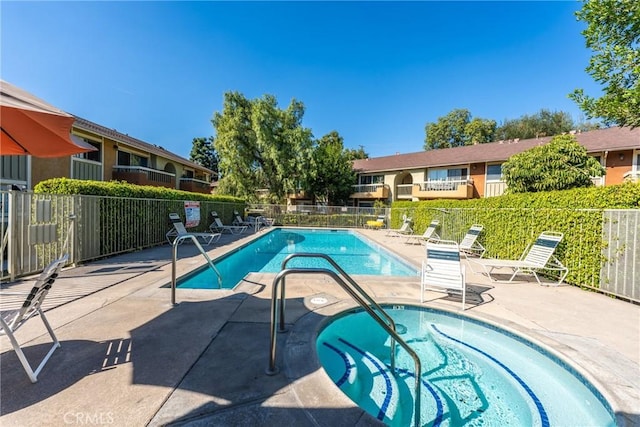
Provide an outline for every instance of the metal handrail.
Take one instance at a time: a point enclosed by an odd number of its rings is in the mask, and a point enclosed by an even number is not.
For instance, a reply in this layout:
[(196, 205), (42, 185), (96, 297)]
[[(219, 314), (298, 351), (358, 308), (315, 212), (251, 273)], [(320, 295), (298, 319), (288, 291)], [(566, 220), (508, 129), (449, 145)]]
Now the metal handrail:
[[(281, 319), (284, 317), (284, 297), (285, 293), (284, 286), (284, 278), (290, 274), (324, 274), (330, 276), (390, 335), (393, 340), (401, 345), (414, 361), (415, 371), (415, 381), (414, 390), (415, 394), (414, 411), (414, 423), (416, 427), (420, 426), (421, 388), (421, 363), (419, 357), (411, 347), (374, 311), (360, 295), (341, 278), (338, 274), (331, 270), (323, 268), (295, 268), (281, 270), (276, 276), (273, 283), (272, 295), (271, 318), (270, 347), (270, 355), (269, 366), (265, 372), (268, 375), (274, 375), (280, 371), (275, 364), (276, 356), (276, 342), (277, 308), (280, 307)], [(281, 282), (283, 284), (281, 293), (282, 297), (281, 305), (277, 303), (278, 287)], [(391, 371), (395, 374), (395, 368)], [(365, 296), (367, 294), (362, 291)]]
[(176, 237), (172, 244), (173, 248), (172, 253), (173, 253), (172, 260), (172, 275), (171, 298), (171, 304), (174, 305), (176, 304), (175, 292), (176, 292), (176, 274), (177, 252), (177, 248), (179, 243), (183, 240), (190, 238), (199, 250), (201, 254), (205, 257), (209, 265), (216, 274), (218, 279), (218, 288), (221, 289), (222, 287), (222, 277), (220, 273), (215, 266), (215, 265), (197, 240), (196, 236), (189, 234), (185, 234)]
[[(330, 256), (322, 253), (295, 253), (287, 256), (283, 261), (281, 265), (281, 270), (285, 269), (290, 260), (297, 258), (321, 258), (328, 262), (332, 267), (336, 269), (341, 276), (371, 305), (375, 307), (382, 315), (387, 320), (387, 324), (397, 333), (395, 322), (381, 306), (354, 281)], [(392, 335), (391, 339), (390, 352), (390, 362), (392, 370), (395, 371), (395, 340)], [(285, 327), (284, 310), (280, 310), (280, 331), (284, 333)], [(281, 304), (284, 304), (284, 292), (285, 286), (283, 277), (283, 284), (281, 294)]]

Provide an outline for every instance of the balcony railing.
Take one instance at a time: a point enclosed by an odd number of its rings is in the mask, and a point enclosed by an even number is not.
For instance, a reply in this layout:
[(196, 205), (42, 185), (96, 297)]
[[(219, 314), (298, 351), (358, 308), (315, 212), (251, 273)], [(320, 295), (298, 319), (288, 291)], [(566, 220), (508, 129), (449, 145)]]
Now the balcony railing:
[(184, 178), (180, 178), (180, 189), (186, 191), (207, 194), (211, 193), (211, 183), (200, 179), (183, 177)]
[(457, 199), (469, 199), (473, 197), (473, 181), (466, 179), (458, 179), (454, 180), (431, 180), (419, 183), (413, 187), (412, 195), (414, 198), (425, 199), (438, 199), (442, 198)]
[(176, 184), (175, 174), (140, 166), (122, 166), (118, 165), (113, 167), (113, 178), (119, 180), (123, 180), (133, 184), (159, 186), (170, 188), (175, 188)]
[(466, 185), (469, 181), (465, 179), (458, 180), (431, 180), (419, 183), (420, 191), (449, 191), (456, 190), (459, 185)]
[(414, 184), (401, 184), (396, 186), (396, 197), (399, 198), (411, 199), (413, 190)]
[(389, 186), (385, 184), (366, 184), (362, 185), (353, 185), (353, 191), (352, 198), (362, 198), (375, 199), (373, 198), (383, 199), (388, 198), (389, 192)]

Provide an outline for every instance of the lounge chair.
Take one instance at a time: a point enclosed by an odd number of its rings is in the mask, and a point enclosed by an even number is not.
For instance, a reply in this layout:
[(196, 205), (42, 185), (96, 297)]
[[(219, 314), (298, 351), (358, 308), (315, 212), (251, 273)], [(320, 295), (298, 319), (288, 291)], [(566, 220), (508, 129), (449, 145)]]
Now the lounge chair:
[(560, 273), (560, 277), (556, 285), (560, 285), (568, 273), (568, 269), (555, 257), (554, 252), (561, 241), (563, 237), (563, 233), (546, 231), (540, 234), (533, 245), (528, 246), (518, 260), (491, 259), (469, 259), (470, 264), (477, 264), (481, 266), (488, 277), (495, 281), (497, 280), (490, 274), (497, 268), (509, 268), (514, 272), (508, 282), (512, 282), (516, 275), (520, 273), (528, 273), (533, 274), (539, 284), (542, 284), (537, 273), (543, 271), (555, 271)]
[(437, 241), (431, 240), (426, 242), (426, 259), (422, 262), (421, 277), (421, 302), (424, 302), (424, 292), (426, 289), (439, 291), (449, 293), (450, 289), (461, 293), (462, 301), (462, 309), (465, 310), (466, 290), (466, 278), (465, 269), (460, 260), (460, 249), (458, 244), (453, 241), (439, 240)]
[(439, 220), (433, 219), (425, 231), (422, 235), (412, 235), (408, 237), (405, 243), (410, 244), (420, 244), (432, 240), (439, 240), (440, 238), (436, 231), (439, 227)]
[(212, 232), (217, 232), (219, 233), (228, 232), (232, 234), (238, 234), (243, 232), (247, 230), (247, 225), (224, 225), (220, 219), (217, 212), (213, 211), (211, 213), (214, 222), (209, 227)]
[[(3, 299), (7, 296), (13, 296), (24, 295), (26, 298), (20, 309), (3, 311), (0, 314), (0, 324), (1, 326), (0, 335), (7, 335), (18, 358), (31, 382), (33, 383), (37, 382), (37, 377), (56, 349), (61, 346), (42, 309), (43, 302), (63, 266), (67, 263), (69, 256), (65, 255), (54, 261), (45, 268), (36, 281), (33, 287), (29, 293), (24, 293), (12, 291), (1, 291), (0, 295)], [(52, 347), (34, 371), (23, 352), (22, 349), (15, 336), (15, 332), (30, 319), (37, 315), (39, 314), (53, 342)]]
[(412, 227), (411, 229), (412, 218), (404, 216), (403, 218), (403, 222), (402, 226), (398, 229), (389, 229), (386, 234), (386, 236), (396, 237), (400, 237), (410, 235), (413, 233)]
[(462, 254), (466, 256), (471, 255), (477, 256), (480, 258), (482, 258), (486, 250), (483, 245), (478, 242), (478, 238), (483, 230), (483, 225), (477, 224), (473, 224), (468, 230), (460, 244), (460, 250)]
[(201, 239), (208, 245), (219, 240), (222, 233), (208, 232), (191, 232), (187, 230), (180, 217), (177, 213), (170, 213), (169, 217), (174, 227), (166, 233), (166, 237), (169, 243), (172, 244), (175, 238), (185, 235), (189, 234)]
[(235, 218), (231, 225), (238, 226), (244, 226), (248, 228), (253, 228), (255, 232), (259, 231), (263, 227), (268, 227), (272, 225), (272, 223), (262, 216), (248, 216), (246, 220), (243, 220), (239, 213), (236, 211), (234, 211), (234, 216)]
[(255, 226), (255, 218), (254, 221), (246, 220), (243, 219), (238, 212), (238, 211), (234, 210), (234, 219), (232, 223), (233, 225), (240, 226), (244, 226), (251, 227)]

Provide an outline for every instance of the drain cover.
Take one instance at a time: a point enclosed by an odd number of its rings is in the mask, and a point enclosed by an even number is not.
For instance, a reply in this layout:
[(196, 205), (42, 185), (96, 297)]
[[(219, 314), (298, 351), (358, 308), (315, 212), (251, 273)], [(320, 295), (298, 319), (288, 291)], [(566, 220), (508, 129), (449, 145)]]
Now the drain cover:
[(323, 305), (327, 303), (328, 302), (327, 298), (323, 297), (314, 297), (310, 299), (310, 302), (315, 305)]

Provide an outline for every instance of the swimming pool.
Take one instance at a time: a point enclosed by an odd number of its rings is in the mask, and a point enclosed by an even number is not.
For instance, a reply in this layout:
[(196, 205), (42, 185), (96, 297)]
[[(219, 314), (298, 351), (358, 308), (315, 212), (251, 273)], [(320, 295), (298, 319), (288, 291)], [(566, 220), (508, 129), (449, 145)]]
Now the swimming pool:
[[(216, 268), (220, 271), (223, 281), (222, 288), (233, 288), (250, 272), (276, 273), (280, 271), (282, 262), (287, 255), (294, 253), (322, 253), (328, 255), (350, 275), (402, 276), (400, 277), (418, 276), (417, 267), (411, 266), (395, 255), (351, 230), (305, 229), (277, 228), (248, 244), (214, 261)], [(213, 289), (217, 287), (217, 280), (212, 270), (206, 266), (178, 280), (177, 286), (181, 288)], [(290, 261), (287, 267), (331, 268), (327, 262), (321, 259), (298, 258)]]
[[(390, 306), (387, 311), (394, 320), (401, 336), (419, 355), (422, 365), (421, 416), (420, 425), (437, 426), (507, 426), (615, 426), (615, 418), (609, 405), (595, 388), (571, 367), (548, 352), (516, 335), (493, 326), (462, 316), (428, 308), (407, 306)], [(320, 332), (316, 344), (318, 356), (327, 374), (346, 395), (370, 414), (391, 426), (413, 426), (414, 363), (408, 354), (398, 346), (396, 352), (396, 376), (389, 369), (390, 344), (388, 335), (362, 310), (354, 310), (337, 316)]]

